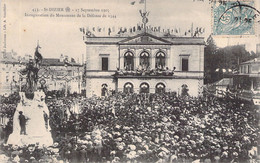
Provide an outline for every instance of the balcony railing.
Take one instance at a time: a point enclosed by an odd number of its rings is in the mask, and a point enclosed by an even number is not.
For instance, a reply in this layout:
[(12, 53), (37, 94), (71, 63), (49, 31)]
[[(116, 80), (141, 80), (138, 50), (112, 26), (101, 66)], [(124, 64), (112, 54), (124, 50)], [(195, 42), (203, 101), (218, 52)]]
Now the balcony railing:
[(139, 70), (131, 71), (121, 70), (117, 70), (115, 74), (115, 76), (173, 76), (174, 74), (174, 70)]
[(258, 90), (253, 90), (255, 91), (249, 90), (242, 90), (237, 94), (240, 96), (247, 98), (256, 99), (260, 99), (260, 91)]

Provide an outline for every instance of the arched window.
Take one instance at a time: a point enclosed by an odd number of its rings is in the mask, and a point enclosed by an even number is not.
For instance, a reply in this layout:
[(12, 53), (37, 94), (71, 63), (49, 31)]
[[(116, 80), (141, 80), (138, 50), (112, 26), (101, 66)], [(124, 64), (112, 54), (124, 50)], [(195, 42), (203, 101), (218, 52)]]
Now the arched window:
[(124, 89), (124, 93), (133, 93), (133, 88), (134, 88), (132, 83), (128, 82), (126, 84), (125, 82)]
[(144, 83), (140, 84), (140, 93), (149, 93), (149, 84), (147, 83)]
[(181, 92), (181, 96), (189, 96), (188, 90), (189, 91), (187, 84), (184, 84), (180, 87), (182, 87)]
[(106, 96), (108, 92), (108, 88), (107, 90), (108, 85), (106, 84), (102, 84), (101, 88), (102, 86), (101, 91), (101, 96)]
[(133, 60), (134, 56), (133, 58), (133, 53), (128, 51), (128, 52), (125, 53), (124, 58), (124, 66), (125, 70), (130, 71), (130, 70), (134, 70), (134, 58)]
[(160, 51), (160, 53), (159, 51), (156, 55), (156, 66), (155, 64), (156, 68), (163, 69), (165, 66), (166, 56), (165, 58), (165, 53), (164, 53)]
[(140, 56), (140, 66), (142, 66), (142, 68), (147, 69), (149, 66), (150, 65), (149, 60), (149, 53), (145, 51), (141, 53)]
[(165, 85), (162, 83), (158, 83), (156, 86), (156, 91), (155, 89), (156, 93), (164, 93), (165, 91)]

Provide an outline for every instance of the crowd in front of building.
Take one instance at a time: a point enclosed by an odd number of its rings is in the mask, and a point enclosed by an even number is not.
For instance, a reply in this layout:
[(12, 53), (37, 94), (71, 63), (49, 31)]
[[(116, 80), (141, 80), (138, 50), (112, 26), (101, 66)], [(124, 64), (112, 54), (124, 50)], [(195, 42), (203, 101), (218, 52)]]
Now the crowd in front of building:
[[(50, 147), (41, 147), (36, 144), (20, 147), (6, 144), (2, 144), (3, 152), (0, 157), (10, 161), (20, 160), (20, 162), (49, 162), (54, 160), (74, 162), (128, 162), (190, 162), (194, 161), (209, 162), (246, 162), (258, 159), (252, 149), (257, 146), (257, 140), (259, 140), (259, 112), (251, 103), (227, 98), (223, 100), (208, 96), (198, 98), (194, 98), (187, 96), (187, 91), (183, 91), (179, 97), (175, 92), (169, 93), (159, 93), (153, 94), (149, 93), (139, 94), (112, 93), (105, 97), (99, 97), (95, 96), (90, 98), (78, 97), (64, 97), (56, 99), (47, 99), (46, 103), (50, 111), (49, 121), (53, 138), (56, 143)], [(9, 121), (4, 129), (8, 131), (12, 128), (12, 115), (14, 112), (19, 98), (10, 97), (18, 100), (11, 100), (8, 98), (3, 98), (1, 104), (1, 115), (9, 116)], [(8, 133), (2, 137), (8, 137)]]

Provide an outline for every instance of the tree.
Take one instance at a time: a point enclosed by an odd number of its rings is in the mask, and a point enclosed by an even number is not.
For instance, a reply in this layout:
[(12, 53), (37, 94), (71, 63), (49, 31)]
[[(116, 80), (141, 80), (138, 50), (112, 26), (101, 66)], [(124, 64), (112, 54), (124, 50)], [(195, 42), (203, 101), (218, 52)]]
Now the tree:
[(205, 59), (204, 66), (205, 74), (204, 83), (211, 83), (213, 78), (213, 75), (212, 77), (214, 70), (215, 72), (216, 66), (214, 62), (217, 61), (214, 59), (217, 59), (216, 52), (217, 54), (217, 47), (212, 36), (210, 35), (207, 40), (206, 42), (206, 46), (204, 50), (204, 61)]
[[(223, 78), (224, 76), (223, 72), (224, 73), (223, 69), (226, 70), (232, 70), (232, 72), (238, 71), (240, 62), (241, 63), (247, 61), (256, 57), (256, 55), (252, 55), (246, 50), (244, 45), (226, 46), (228, 47), (221, 48), (217, 48), (214, 41), (213, 36), (212, 38), (211, 34), (207, 40), (206, 45), (204, 52), (205, 63), (204, 65), (205, 75), (204, 82), (205, 84), (214, 82), (219, 80)], [(220, 71), (215, 71), (218, 69)]]

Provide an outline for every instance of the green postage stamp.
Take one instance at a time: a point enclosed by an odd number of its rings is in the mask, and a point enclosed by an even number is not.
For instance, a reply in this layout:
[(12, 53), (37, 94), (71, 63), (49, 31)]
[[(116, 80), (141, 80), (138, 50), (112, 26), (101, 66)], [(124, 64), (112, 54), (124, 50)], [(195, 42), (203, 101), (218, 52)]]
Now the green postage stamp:
[(212, 18), (213, 20), (212, 31), (214, 35), (227, 36), (249, 36), (256, 35), (257, 30), (256, 29), (256, 23), (259, 23), (259, 18), (260, 14), (259, 10), (257, 10), (256, 6), (256, 2), (253, 0), (238, 1), (232, 0), (234, 1), (213, 1), (212, 6)]

